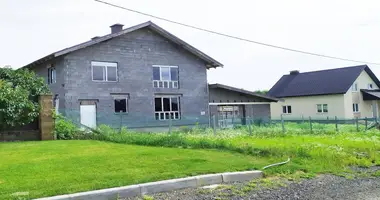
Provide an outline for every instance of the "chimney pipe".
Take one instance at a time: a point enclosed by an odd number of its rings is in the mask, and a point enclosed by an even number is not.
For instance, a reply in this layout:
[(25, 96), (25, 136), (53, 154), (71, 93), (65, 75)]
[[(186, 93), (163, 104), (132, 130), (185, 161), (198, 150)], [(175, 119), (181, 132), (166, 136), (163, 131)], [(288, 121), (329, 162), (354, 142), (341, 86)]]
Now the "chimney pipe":
[(298, 70), (292, 70), (291, 72), (290, 70), (290, 75), (296, 75), (300, 73), (300, 71)]
[(122, 24), (115, 24), (111, 26), (110, 25), (111, 30), (111, 34), (112, 34), (122, 31), (124, 25)]

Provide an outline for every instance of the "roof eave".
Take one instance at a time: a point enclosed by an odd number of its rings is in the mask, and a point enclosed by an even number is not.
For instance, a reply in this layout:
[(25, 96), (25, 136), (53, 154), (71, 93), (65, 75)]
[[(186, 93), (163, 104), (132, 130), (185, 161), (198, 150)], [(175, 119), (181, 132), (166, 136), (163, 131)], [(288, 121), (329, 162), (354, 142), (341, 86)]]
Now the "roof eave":
[(279, 100), (278, 98), (269, 96), (263, 95), (253, 92), (242, 89), (236, 88), (229, 86), (221, 84), (215, 83), (217, 84), (209, 84), (209, 87), (214, 88), (220, 88), (237, 92), (243, 93), (248, 95), (255, 96), (260, 98), (264, 98), (265, 99), (270, 101), (268, 102), (278, 102)]

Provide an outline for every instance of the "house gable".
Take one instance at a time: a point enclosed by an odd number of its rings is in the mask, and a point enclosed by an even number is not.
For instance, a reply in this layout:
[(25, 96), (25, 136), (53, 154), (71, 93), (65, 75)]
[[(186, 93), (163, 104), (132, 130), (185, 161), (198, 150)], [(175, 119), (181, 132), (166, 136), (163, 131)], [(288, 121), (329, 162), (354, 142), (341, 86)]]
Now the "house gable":
[(144, 23), (133, 26), (116, 33), (109, 34), (101, 37), (97, 37), (88, 41), (56, 52), (48, 55), (23, 67), (32, 67), (50, 60), (60, 56), (62, 56), (75, 51), (92, 46), (93, 45), (119, 37), (133, 32), (140, 29), (145, 28), (149, 28), (168, 40), (176, 44), (192, 54), (205, 62), (206, 64), (205, 66), (208, 68), (222, 67), (223, 65), (219, 62), (204, 53), (182, 40), (150, 21)]

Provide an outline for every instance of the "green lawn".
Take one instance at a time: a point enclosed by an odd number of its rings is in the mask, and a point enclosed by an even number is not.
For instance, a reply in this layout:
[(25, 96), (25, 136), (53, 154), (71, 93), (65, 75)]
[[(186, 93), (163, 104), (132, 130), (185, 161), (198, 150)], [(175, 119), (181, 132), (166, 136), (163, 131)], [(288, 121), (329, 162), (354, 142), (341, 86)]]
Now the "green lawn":
[(29, 192), (28, 198), (32, 198), (48, 196), (113, 187), (188, 176), (201, 174), (251, 169), (257, 168), (269, 163), (268, 159), (261, 159), (246, 155), (224, 151), (153, 147), (138, 146), (97, 141), (59, 141), (37, 142), (0, 143), (0, 199), (17, 199), (12, 194), (19, 192)]

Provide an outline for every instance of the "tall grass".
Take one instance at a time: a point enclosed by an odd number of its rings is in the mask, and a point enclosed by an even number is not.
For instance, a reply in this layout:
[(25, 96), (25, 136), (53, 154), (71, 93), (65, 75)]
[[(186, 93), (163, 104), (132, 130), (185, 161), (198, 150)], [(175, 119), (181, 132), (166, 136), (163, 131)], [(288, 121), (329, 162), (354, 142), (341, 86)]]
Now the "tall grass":
[(186, 133), (182, 130), (176, 131), (171, 134), (165, 133), (139, 133), (124, 129), (120, 131), (116, 131), (109, 127), (103, 125), (98, 128), (96, 133), (83, 135), (82, 139), (93, 139), (120, 143), (140, 145), (182, 148), (205, 149), (217, 149), (242, 153), (263, 158), (268, 158), (268, 162), (284, 160), (289, 156), (293, 162), (285, 166), (269, 169), (269, 173), (282, 172), (292, 172), (298, 170), (315, 173), (327, 172), (338, 173), (349, 169), (348, 166), (358, 166), (367, 167), (373, 165), (380, 165), (380, 133), (376, 130), (365, 132), (342, 131), (338, 132), (324, 131), (310, 133), (302, 131), (302, 127), (297, 127), (291, 131), (287, 131), (285, 135), (279, 127), (253, 127), (254, 130), (251, 136), (248, 130), (244, 127), (237, 129), (221, 130), (214, 136), (212, 129), (200, 129), (202, 128), (188, 129)]

